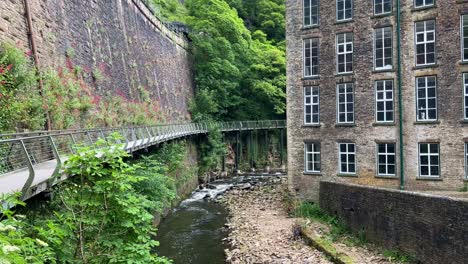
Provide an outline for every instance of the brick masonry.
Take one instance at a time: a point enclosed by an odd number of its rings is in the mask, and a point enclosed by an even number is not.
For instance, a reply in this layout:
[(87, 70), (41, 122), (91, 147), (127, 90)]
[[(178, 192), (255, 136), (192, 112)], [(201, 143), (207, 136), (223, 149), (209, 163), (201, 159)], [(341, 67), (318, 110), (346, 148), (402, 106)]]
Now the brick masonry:
[[(323, 180), (395, 188), (399, 186), (398, 174), (392, 178), (376, 178), (376, 142), (391, 142), (399, 144), (398, 110), (395, 114), (395, 123), (387, 126), (379, 126), (375, 124), (375, 99), (374, 80), (390, 79), (394, 80), (394, 97), (398, 98), (397, 71), (373, 72), (373, 32), (375, 28), (391, 26), (393, 30), (393, 53), (394, 63), (393, 68), (397, 69), (395, 0), (393, 4), (393, 14), (376, 18), (373, 14), (373, 1), (363, 0), (354, 0), (354, 19), (345, 23), (337, 23), (335, 1), (320, 1), (320, 26), (309, 28), (303, 28), (302, 0), (287, 0), (287, 51), (288, 65), (287, 69), (288, 137), (288, 170), (291, 188), (304, 198), (318, 200), (319, 192), (319, 182)], [(460, 45), (460, 14), (468, 13), (468, 2), (455, 0), (437, 1), (435, 7), (415, 11), (412, 6), (413, 0), (402, 0), (402, 83), (404, 136), (405, 182), (406, 188), (413, 190), (455, 190), (464, 186), (464, 144), (468, 136), (467, 124), (463, 121), (462, 72), (468, 72), (468, 65), (461, 64)], [(416, 123), (415, 88), (415, 76), (437, 75), (438, 85), (438, 122), (429, 124)], [(436, 19), (437, 66), (416, 70), (414, 56), (414, 22), (428, 19)], [(418, 162), (418, 142), (439, 142), (441, 150), (441, 178), (430, 181), (419, 179)], [(350, 127), (336, 126), (336, 83), (353, 82), (355, 91), (355, 125)], [(335, 39), (336, 33), (354, 32), (354, 73), (347, 75), (336, 75)], [(303, 86), (320, 85), (320, 126), (303, 126)], [(311, 79), (303, 79), (302, 54), (302, 39), (312, 37), (319, 37), (319, 78)], [(344, 177), (338, 175), (338, 147), (337, 143), (342, 140), (354, 142), (357, 147), (357, 177)], [(304, 173), (304, 145), (305, 141), (318, 141), (321, 145), (321, 173), (316, 175), (308, 175)], [(398, 109), (398, 100), (395, 100), (395, 108)]]
[[(113, 1), (95, 0), (82, 1), (78, 0), (29, 0), (40, 61), (42, 68), (66, 66), (66, 53), (73, 49), (72, 64), (81, 66), (88, 74), (87, 81), (96, 87), (97, 93), (101, 95), (123, 94), (131, 100), (138, 100), (139, 91), (143, 88), (149, 90), (153, 95), (153, 100), (157, 100), (169, 121), (181, 121), (190, 119), (188, 108), (188, 103), (194, 92), (194, 87), (191, 66), (191, 56), (187, 49), (187, 40), (183, 37), (175, 34), (162, 25), (139, 0), (117, 0)], [(23, 0), (3, 0), (0, 9), (0, 41), (8, 41), (16, 43), (25, 50), (29, 48), (24, 5)], [(93, 82), (92, 71), (100, 70), (104, 78)]]
[(410, 192), (331, 182), (320, 182), (320, 206), (329, 213), (336, 215), (346, 222), (353, 231), (357, 232), (364, 231), (369, 240), (376, 242), (389, 249), (396, 249), (416, 256), (423, 263), (438, 263), (464, 264), (468, 258), (468, 221), (468, 201)]

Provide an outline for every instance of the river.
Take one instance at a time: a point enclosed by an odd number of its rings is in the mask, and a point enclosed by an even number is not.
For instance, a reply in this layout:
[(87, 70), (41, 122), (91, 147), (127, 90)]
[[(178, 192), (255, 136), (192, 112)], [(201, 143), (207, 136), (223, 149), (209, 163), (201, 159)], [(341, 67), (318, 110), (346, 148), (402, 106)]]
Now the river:
[(176, 208), (163, 220), (158, 228), (157, 240), (160, 242), (160, 246), (155, 249), (158, 255), (165, 256), (173, 260), (175, 264), (218, 264), (225, 263), (224, 245), (222, 240), (228, 235), (224, 227), (228, 215), (227, 211), (222, 204), (216, 202), (216, 198), (220, 196), (226, 191), (232, 188), (249, 188), (254, 185), (265, 181), (272, 177), (257, 175), (247, 177), (241, 176), (232, 178), (228, 180), (221, 180), (213, 182), (206, 187), (193, 192), (190, 198), (184, 201)]

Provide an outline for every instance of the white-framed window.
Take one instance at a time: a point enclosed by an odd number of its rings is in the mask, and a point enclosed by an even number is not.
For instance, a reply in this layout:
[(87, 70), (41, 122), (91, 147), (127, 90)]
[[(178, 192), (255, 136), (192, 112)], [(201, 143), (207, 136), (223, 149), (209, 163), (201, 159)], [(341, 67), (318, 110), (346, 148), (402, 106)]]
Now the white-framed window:
[(337, 123), (354, 123), (354, 87), (352, 83), (345, 83), (341, 84), (337, 84)]
[(375, 82), (376, 104), (376, 122), (389, 123), (394, 122), (394, 103), (393, 80), (380, 80)]
[(380, 15), (387, 14), (392, 12), (392, 4), (393, 0), (374, 0), (374, 15)]
[(308, 173), (320, 173), (321, 169), (321, 163), (320, 144), (316, 142), (308, 142), (306, 143), (305, 144), (305, 172)]
[(349, 73), (353, 72), (353, 33), (342, 33), (337, 35), (336, 53), (337, 55), (337, 73), (341, 74), (344, 73)]
[(319, 0), (303, 0), (304, 2), (303, 10), (304, 14), (304, 22), (303, 22), (305, 27), (317, 25), (319, 24)]
[(319, 124), (320, 122), (320, 110), (319, 87), (317, 86), (307, 86), (309, 87), (304, 87), (304, 124), (309, 125), (315, 124)]
[(336, 0), (336, 11), (337, 21), (342, 21), (351, 20), (353, 17), (353, 0)]
[(420, 8), (424, 7), (433, 6), (434, 4), (434, 0), (414, 0), (414, 7), (416, 8)]
[(439, 143), (419, 143), (419, 177), (440, 177), (440, 155), (439, 150), (440, 148)]
[(468, 180), (468, 143), (465, 143), (465, 156), (464, 154), (465, 158), (465, 178), (467, 178)]
[(381, 28), (375, 29), (374, 34), (374, 66), (376, 70), (389, 70), (393, 68), (393, 36), (391, 27), (387, 27), (385, 28)]
[(356, 174), (356, 169), (357, 165), (356, 158), (356, 147), (354, 143), (339, 143), (339, 172), (342, 174)]
[(396, 174), (396, 144), (392, 143), (380, 143), (382, 144), (377, 144), (377, 161), (378, 175), (381, 176), (395, 176)]
[(462, 60), (464, 61), (468, 61), (468, 15), (462, 15), (461, 18), (461, 46)]
[(425, 77), (417, 77), (416, 80), (417, 105), (417, 121), (435, 121), (438, 119), (437, 108), (437, 99), (436, 76), (427, 76)]
[(468, 73), (464, 73), (463, 76), (463, 87), (464, 101), (464, 105), (463, 109), (464, 113), (464, 119), (467, 120), (468, 120)]
[(415, 53), (416, 58), (415, 58), (417, 66), (422, 65), (430, 65), (435, 64), (436, 60), (436, 41), (435, 20), (429, 20), (427, 21), (415, 22)]
[(311, 77), (318, 76), (319, 74), (319, 39), (317, 38), (311, 38), (303, 40), (304, 54), (303, 53), (304, 59), (304, 77)]

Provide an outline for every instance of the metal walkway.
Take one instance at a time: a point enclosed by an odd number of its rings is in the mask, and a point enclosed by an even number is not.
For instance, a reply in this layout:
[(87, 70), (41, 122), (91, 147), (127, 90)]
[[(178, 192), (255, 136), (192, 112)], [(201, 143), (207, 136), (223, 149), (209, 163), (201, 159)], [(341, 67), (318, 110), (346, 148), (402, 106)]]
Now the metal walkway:
[[(278, 129), (286, 128), (285, 120), (269, 120), (267, 121), (244, 121), (213, 123), (194, 123), (148, 126), (120, 128), (113, 128), (78, 130), (46, 131), (38, 131), (29, 133), (7, 134), (0, 135), (0, 194), (12, 193), (20, 191), (24, 194), (21, 199), (26, 200), (46, 190), (57, 183), (66, 179), (61, 167), (69, 156), (76, 153), (76, 146), (92, 145), (100, 139), (104, 139), (108, 145), (115, 144), (123, 145), (124, 149), (130, 153), (165, 142), (172, 140), (200, 134), (206, 134), (211, 126), (217, 125), (222, 132), (253, 130)], [(114, 133), (119, 133), (124, 139), (117, 142), (110, 142), (108, 136)]]

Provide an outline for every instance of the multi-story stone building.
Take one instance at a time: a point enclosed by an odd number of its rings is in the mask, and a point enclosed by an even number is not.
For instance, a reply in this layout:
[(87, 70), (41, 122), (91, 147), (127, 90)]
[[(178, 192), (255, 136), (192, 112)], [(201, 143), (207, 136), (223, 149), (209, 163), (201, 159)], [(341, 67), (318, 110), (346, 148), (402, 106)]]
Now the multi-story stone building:
[(287, 0), (288, 112), (288, 167), (291, 185), (305, 198), (317, 200), (319, 181), (326, 180), (414, 190), (459, 190), (468, 179), (468, 1), (464, 0)]

